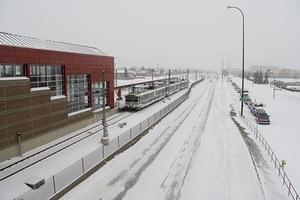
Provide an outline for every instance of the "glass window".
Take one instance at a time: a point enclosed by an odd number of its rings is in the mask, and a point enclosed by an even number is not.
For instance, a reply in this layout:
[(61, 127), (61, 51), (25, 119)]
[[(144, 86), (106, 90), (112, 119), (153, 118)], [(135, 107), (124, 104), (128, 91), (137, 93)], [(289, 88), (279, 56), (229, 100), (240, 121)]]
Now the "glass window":
[(12, 77), (14, 73), (13, 72), (13, 67), (10, 65), (5, 65), (5, 75), (8, 77)]
[(40, 65), (31, 65), (30, 68), (30, 78), (31, 86), (32, 88), (37, 87), (48, 87), (50, 88), (51, 96), (57, 96), (62, 95), (64, 90), (63, 86), (62, 71), (61, 66), (52, 66), (46, 65), (48, 66)]
[(23, 74), (23, 70), (21, 66), (17, 65), (15, 67), (15, 75), (17, 76), (21, 76)]
[(9, 64), (3, 65), (5, 64), (0, 64), (0, 77), (8, 77), (23, 76), (23, 66), (21, 65)]
[[(103, 104), (103, 94), (102, 92), (103, 82), (96, 82), (92, 84), (92, 94), (93, 102), (92, 100), (93, 108), (93, 109), (97, 109), (102, 108)], [(107, 98), (108, 94), (107, 87), (108, 86), (107, 82), (103, 83), (105, 84), (105, 101), (106, 103), (104, 104), (108, 105)]]
[(0, 77), (3, 77), (4, 75), (4, 66), (2, 65), (0, 65)]
[(78, 111), (89, 107), (89, 91), (88, 84), (90, 80), (88, 75), (70, 75), (68, 77), (67, 75), (67, 80), (68, 86), (67, 84), (68, 102), (68, 112), (70, 113)]

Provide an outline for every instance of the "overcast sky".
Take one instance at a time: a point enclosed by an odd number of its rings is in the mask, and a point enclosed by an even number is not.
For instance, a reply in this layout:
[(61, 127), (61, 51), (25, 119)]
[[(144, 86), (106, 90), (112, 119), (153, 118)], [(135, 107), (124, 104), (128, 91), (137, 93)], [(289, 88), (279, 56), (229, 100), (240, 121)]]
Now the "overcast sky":
[[(246, 67), (253, 65), (272, 65), (300, 69), (300, 0), (180, 0), (88, 0), (0, 0), (0, 31), (41, 38), (94, 46), (115, 57), (118, 66), (123, 66), (129, 64), (150, 67), (162, 66), (168, 68), (190, 67), (204, 69), (220, 69), (222, 57), (219, 52), (235, 55), (231, 57), (231, 67), (241, 67), (242, 28), (241, 17), (238, 11), (226, 9), (227, 5), (239, 6), (245, 13), (245, 55)], [(226, 56), (225, 63), (227, 68), (230, 60)]]

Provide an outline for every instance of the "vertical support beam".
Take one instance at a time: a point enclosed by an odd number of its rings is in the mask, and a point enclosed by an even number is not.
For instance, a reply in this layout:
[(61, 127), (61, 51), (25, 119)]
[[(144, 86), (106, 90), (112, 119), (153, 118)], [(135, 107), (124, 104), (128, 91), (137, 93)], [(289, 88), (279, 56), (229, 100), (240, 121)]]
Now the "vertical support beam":
[(55, 178), (56, 177), (52, 176), (53, 185), (54, 195), (56, 192), (56, 185)]
[(21, 143), (21, 133), (18, 132), (17, 134), (18, 138), (18, 144), (19, 156), (22, 157)]
[(62, 65), (62, 74), (63, 88), (63, 96), (64, 94), (67, 98), (67, 83), (66, 70), (66, 66), (64, 65)]
[(152, 88), (154, 88), (154, 82), (153, 77), (154, 69), (151, 70), (152, 82)]
[(117, 69), (115, 69), (115, 86), (117, 86), (117, 77), (118, 79), (117, 74)]
[(168, 83), (167, 96), (169, 96), (170, 87), (169, 89), (170, 86), (171, 76), (171, 71), (169, 68), (168, 79)]
[(24, 76), (28, 77), (29, 79), (30, 77), (30, 65), (28, 64), (23, 64), (23, 72)]
[(106, 71), (102, 70), (102, 110), (103, 108), (102, 112), (103, 116), (102, 119), (103, 131), (103, 135), (101, 139), (101, 143), (104, 145), (109, 145), (109, 136), (107, 131), (106, 114), (106, 109), (105, 111), (106, 103), (106, 95), (105, 78), (105, 72)]
[(88, 86), (88, 101), (89, 107), (93, 108), (92, 107), (92, 79), (91, 75), (88, 75), (88, 81), (89, 79)]

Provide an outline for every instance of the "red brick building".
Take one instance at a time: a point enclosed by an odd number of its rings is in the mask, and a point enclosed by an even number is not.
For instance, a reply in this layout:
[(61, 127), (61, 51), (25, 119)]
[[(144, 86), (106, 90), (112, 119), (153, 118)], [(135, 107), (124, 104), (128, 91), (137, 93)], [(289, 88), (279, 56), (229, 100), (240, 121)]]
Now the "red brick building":
[[(110, 108), (114, 108), (114, 99), (113, 95), (114, 89), (114, 58), (107, 55), (97, 48), (61, 42), (40, 39), (4, 33), (0, 32), (0, 149), (16, 143), (18, 133), (22, 134), (22, 138), (29, 138), (70, 121), (72, 117), (84, 114), (91, 114), (93, 110), (101, 109), (102, 105), (102, 85), (104, 80), (106, 91), (106, 103)], [(104, 69), (104, 75), (101, 73)]]

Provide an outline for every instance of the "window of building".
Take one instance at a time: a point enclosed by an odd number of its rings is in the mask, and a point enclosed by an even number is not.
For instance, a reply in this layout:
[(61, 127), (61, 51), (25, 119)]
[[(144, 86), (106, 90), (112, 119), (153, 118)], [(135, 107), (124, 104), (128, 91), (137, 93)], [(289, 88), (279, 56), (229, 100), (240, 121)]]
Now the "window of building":
[(90, 79), (89, 75), (82, 74), (84, 75), (68, 75), (67, 78), (67, 89), (68, 109), (68, 113), (70, 113), (85, 109), (89, 107), (89, 85)]
[(0, 64), (0, 77), (9, 77), (24, 76), (23, 71), (23, 67), (22, 65), (8, 64)]
[[(103, 102), (103, 94), (102, 92), (103, 82), (96, 82), (92, 84), (92, 91), (93, 105), (93, 109), (97, 109), (102, 108)], [(108, 86), (108, 82), (105, 82), (105, 102), (107, 106), (108, 104), (107, 98), (108, 96), (108, 90), (107, 92)]]
[(32, 88), (41, 87), (48, 87), (50, 88), (51, 96), (57, 96), (62, 95), (64, 90), (63, 86), (62, 71), (62, 67), (60, 66), (39, 65), (30, 65), (30, 78), (31, 86)]

